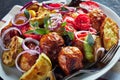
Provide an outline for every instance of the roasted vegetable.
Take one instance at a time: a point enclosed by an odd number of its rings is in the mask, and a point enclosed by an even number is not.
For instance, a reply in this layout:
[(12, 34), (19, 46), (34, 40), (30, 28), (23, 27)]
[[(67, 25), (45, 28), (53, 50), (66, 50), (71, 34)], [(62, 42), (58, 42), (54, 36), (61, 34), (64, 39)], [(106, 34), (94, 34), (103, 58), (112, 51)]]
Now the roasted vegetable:
[(34, 10), (36, 13), (38, 11), (39, 7), (38, 3), (39, 4), (38, 2), (37, 2), (33, 4), (28, 7), (27, 6), (27, 10)]
[[(106, 53), (114, 44), (118, 44), (119, 39), (119, 35), (118, 26), (111, 18), (108, 18), (108, 15), (104, 13), (104, 10), (102, 10), (101, 5), (93, 1), (89, 0), (72, 0), (70, 4), (45, 2), (41, 3), (40, 3), (35, 0), (32, 0), (34, 1), (29, 2), (22, 7), (18, 13), (14, 15), (14, 16), (11, 20), (10, 24), (8, 25), (2, 29), (0, 34), (1, 36), (0, 40), (1, 46), (3, 50), (2, 59), (2, 61), (7, 67), (12, 66), (15, 64), (16, 67), (22, 74), (23, 72), (22, 76), (18, 74), (18, 78), (21, 80), (61, 80), (65, 78), (65, 77), (73, 74), (82, 69), (94, 68), (98, 69), (100, 65), (92, 66), (97, 60), (99, 62), (100, 58), (102, 58), (104, 53)], [(22, 42), (22, 46), (21, 48), (21, 44)], [(22, 40), (25, 39), (24, 41)]]
[(104, 51), (105, 50), (102, 46), (101, 40), (100, 36), (96, 36), (95, 43), (93, 47), (94, 53), (94, 60), (96, 61), (103, 57)]
[(77, 47), (82, 51), (80, 52), (84, 53), (84, 46), (83, 48), (84, 44), (84, 43), (79, 40), (76, 39), (75, 42), (74, 40), (72, 45)]
[(62, 37), (60, 36), (55, 32), (50, 32), (52, 33), (49, 33), (45, 35), (43, 35), (40, 41), (40, 46), (44, 53), (47, 54), (52, 61), (53, 62), (57, 62), (57, 60), (58, 54), (61, 49), (61, 48), (64, 44), (64, 41)]
[(37, 53), (36, 55), (32, 55), (28, 53), (26, 53), (22, 55), (19, 60), (19, 64), (21, 69), (25, 71), (28, 71), (35, 63), (38, 57)]
[(45, 15), (46, 16), (48, 16), (53, 12), (51, 11), (50, 10), (45, 8), (41, 6), (40, 6), (37, 12), (37, 13), (36, 17), (31, 18), (30, 22), (31, 21), (32, 22), (37, 21), (41, 24), (39, 25), (43, 24), (44, 20)]
[(5, 65), (9, 66), (13, 66), (15, 64), (15, 60), (18, 54), (22, 51), (23, 51), (22, 46), (21, 47), (23, 39), (17, 36), (14, 36), (11, 40), (11, 41), (8, 47), (9, 50), (8, 51), (4, 51), (2, 56), (2, 60)]
[(73, 72), (82, 68), (83, 66), (82, 62), (83, 58), (83, 54), (82, 53), (77, 47), (73, 47), (72, 45), (72, 47), (70, 46), (66, 47), (63, 47), (61, 51), (60, 50), (58, 58), (59, 64), (60, 66), (65, 73), (67, 75), (68, 75)]
[(101, 26), (103, 22), (106, 17), (106, 16), (100, 9), (96, 9), (94, 10), (93, 10), (88, 14), (90, 18), (91, 22), (93, 28), (97, 30), (99, 33), (100, 29), (100, 25)]
[(49, 74), (50, 75), (49, 71), (50, 72), (52, 68), (52, 64), (49, 58), (43, 53), (42, 52), (39, 56), (39, 57), (34, 65), (26, 72), (21, 76), (20, 80), (46, 80)]
[(90, 34), (88, 34), (85, 39), (84, 48), (85, 53), (85, 57), (89, 62), (93, 62), (94, 61), (93, 48), (94, 41), (92, 35)]
[(104, 46), (107, 51), (114, 45), (118, 43), (119, 37), (119, 33), (118, 26), (112, 19), (108, 18), (106, 18), (103, 23), (100, 30), (101, 38)]

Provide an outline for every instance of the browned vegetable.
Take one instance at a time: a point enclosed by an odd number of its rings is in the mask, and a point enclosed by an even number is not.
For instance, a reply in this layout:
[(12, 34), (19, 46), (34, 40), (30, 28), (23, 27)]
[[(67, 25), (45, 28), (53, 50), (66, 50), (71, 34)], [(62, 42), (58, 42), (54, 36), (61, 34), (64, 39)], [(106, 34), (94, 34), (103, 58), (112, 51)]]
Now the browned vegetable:
[(43, 52), (47, 54), (52, 61), (55, 62), (57, 61), (58, 54), (61, 49), (61, 48), (64, 44), (64, 41), (62, 37), (60, 36), (55, 32), (50, 32), (52, 33), (49, 33), (45, 35), (43, 35), (40, 41), (40, 47), (42, 48)]
[(3, 63), (8, 66), (13, 66), (15, 64), (15, 60), (18, 54), (23, 50), (21, 45), (23, 40), (23, 39), (17, 36), (14, 36), (11, 41), (8, 47), (8, 49), (11, 49), (7, 51), (5, 51), (3, 52), (2, 59)]
[(102, 23), (106, 17), (106, 16), (101, 10), (97, 9), (94, 10), (89, 13), (89, 15), (92, 25), (92, 27), (96, 29), (98, 31), (100, 31), (100, 27)]
[(37, 15), (35, 17), (31, 18), (30, 22), (33, 22), (38, 21), (40, 25), (43, 24), (44, 20), (44, 17), (49, 15), (51, 12), (50, 10), (45, 8), (41, 6), (40, 5), (38, 9), (37, 7)]
[(33, 66), (26, 72), (21, 76), (19, 80), (46, 80), (48, 76), (49, 77), (50, 77), (51, 80), (54, 80), (53, 76), (54, 77), (51, 71), (52, 67), (52, 64), (49, 58), (43, 53), (41, 53)]
[(103, 56), (104, 52), (100, 51), (97, 53), (96, 53), (99, 48), (102, 48), (101, 38), (98, 36), (96, 36), (95, 43), (93, 47), (94, 51), (95, 62), (96, 60), (97, 62), (98, 58), (101, 58)]
[(33, 4), (26, 8), (29, 10), (35, 10), (33, 11), (37, 12), (40, 6), (39, 6), (37, 2)]
[[(3, 41), (5, 45), (5, 47), (9, 47), (8, 46), (11, 41), (11, 38), (14, 36), (19, 36), (19, 35), (18, 31), (14, 30), (12, 30), (6, 34)], [(2, 29), (1, 32), (1, 37), (4, 32), (5, 31), (9, 28), (12, 27), (12, 23), (10, 21), (9, 24)]]
[(38, 55), (32, 55), (28, 53), (23, 54), (20, 58), (19, 63), (19, 64), (22, 70), (27, 71), (34, 65), (38, 57)]
[(100, 30), (101, 37), (103, 44), (104, 48), (107, 50), (109, 50), (113, 45), (118, 43), (119, 37), (119, 30), (118, 26), (112, 19), (108, 18), (106, 18), (103, 23)]
[(84, 43), (79, 40), (76, 39), (73, 43), (73, 47), (74, 46), (78, 47), (81, 51), (83, 53), (84, 53), (84, 49), (83, 45)]
[(59, 53), (58, 59), (59, 63), (60, 66), (65, 73), (67, 75), (68, 75), (73, 72), (82, 68), (83, 66), (82, 62), (83, 58), (82, 52), (76, 47), (73, 47), (70, 46), (66, 47), (62, 48), (62, 49)]

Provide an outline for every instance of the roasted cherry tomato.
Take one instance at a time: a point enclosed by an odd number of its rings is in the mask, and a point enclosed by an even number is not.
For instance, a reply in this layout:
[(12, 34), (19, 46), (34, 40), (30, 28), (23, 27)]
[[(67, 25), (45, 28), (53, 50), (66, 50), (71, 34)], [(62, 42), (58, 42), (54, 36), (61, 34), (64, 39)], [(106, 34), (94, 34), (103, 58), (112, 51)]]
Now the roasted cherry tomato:
[(81, 14), (77, 16), (75, 20), (75, 23), (78, 30), (88, 30), (90, 27), (90, 19), (88, 15), (86, 14)]
[(30, 30), (32, 29), (28, 26), (25, 26), (21, 28), (21, 31), (24, 37), (30, 37), (37, 40), (40, 40), (41, 36), (41, 35), (34, 34), (30, 33), (32, 34), (26, 34), (25, 32), (29, 30)]
[(80, 7), (89, 11), (90, 11), (96, 8), (99, 8), (99, 6), (96, 2), (92, 1), (84, 1), (86, 2), (82, 2), (80, 3)]
[(74, 22), (74, 18), (73, 18), (69, 16), (65, 16), (64, 18), (64, 22), (65, 21), (68, 23), (73, 23)]
[[(70, 26), (74, 29), (77, 29), (74, 21), (74, 18), (73, 18), (69, 16), (65, 16), (64, 18), (64, 22), (68, 23), (67, 24), (67, 26), (66, 27)], [(69, 27), (69, 28), (70, 28), (71, 27)]]
[(61, 4), (57, 3), (52, 3), (50, 4), (49, 5), (49, 6), (54, 7), (61, 7)]
[(87, 31), (77, 31), (79, 32), (75, 32), (76, 38), (80, 38), (85, 37), (89, 34), (88, 33)]

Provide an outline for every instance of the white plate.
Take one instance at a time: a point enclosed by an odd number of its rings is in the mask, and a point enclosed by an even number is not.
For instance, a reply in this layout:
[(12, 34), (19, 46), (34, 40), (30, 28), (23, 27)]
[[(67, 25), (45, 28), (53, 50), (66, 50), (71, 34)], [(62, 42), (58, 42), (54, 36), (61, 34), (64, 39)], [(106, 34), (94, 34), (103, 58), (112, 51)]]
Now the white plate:
[[(115, 55), (109, 64), (107, 64), (104, 68), (99, 71), (99, 72), (87, 75), (85, 75), (79, 76), (79, 79), (72, 79), (75, 80), (93, 80), (98, 78), (104, 74), (114, 66), (119, 59), (120, 57), (120, 53), (119, 55), (120, 51), (120, 48), (116, 53)], [(21, 73), (15, 68), (10, 68), (3, 65), (1, 61), (1, 57), (0, 60), (0, 76), (5, 80), (18, 80), (21, 75)], [(119, 27), (120, 25), (120, 19), (118, 15), (113, 11), (109, 8), (101, 4), (99, 4), (101, 9), (103, 10), (106, 15), (114, 20), (118, 25)], [(5, 21), (7, 21), (6, 24), (1, 27), (0, 30), (6, 25), (8, 24), (8, 23), (14, 15), (18, 12), (21, 7), (22, 6), (16, 5), (11, 9), (11, 11), (2, 19)], [(2, 53), (0, 48), (0, 58), (2, 54)]]

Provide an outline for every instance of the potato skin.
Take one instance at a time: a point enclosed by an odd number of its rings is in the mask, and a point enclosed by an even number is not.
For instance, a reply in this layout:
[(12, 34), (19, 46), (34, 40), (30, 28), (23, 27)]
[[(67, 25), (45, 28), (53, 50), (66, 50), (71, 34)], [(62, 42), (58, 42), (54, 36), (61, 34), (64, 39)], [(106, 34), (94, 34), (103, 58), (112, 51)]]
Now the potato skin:
[(40, 41), (40, 46), (42, 50), (46, 55), (47, 53), (47, 55), (52, 61), (53, 62), (57, 62), (57, 60), (58, 54), (61, 49), (61, 48), (64, 44), (64, 41), (62, 37), (60, 36), (55, 32), (50, 32), (52, 33), (49, 33), (45, 35), (43, 35)]
[(76, 47), (71, 46), (73, 47), (69, 46), (67, 47), (63, 47), (61, 51), (60, 50), (58, 58), (59, 64), (60, 66), (65, 73), (67, 75), (68, 75), (73, 72), (82, 68), (83, 66), (82, 62), (83, 58), (82, 52)]
[(118, 44), (119, 38), (119, 30), (118, 26), (112, 19), (107, 17), (104, 21), (101, 27), (100, 28), (100, 36), (102, 40), (104, 48), (108, 51), (113, 45)]

